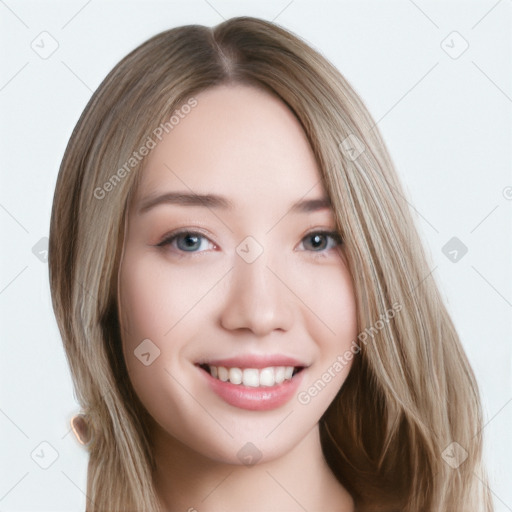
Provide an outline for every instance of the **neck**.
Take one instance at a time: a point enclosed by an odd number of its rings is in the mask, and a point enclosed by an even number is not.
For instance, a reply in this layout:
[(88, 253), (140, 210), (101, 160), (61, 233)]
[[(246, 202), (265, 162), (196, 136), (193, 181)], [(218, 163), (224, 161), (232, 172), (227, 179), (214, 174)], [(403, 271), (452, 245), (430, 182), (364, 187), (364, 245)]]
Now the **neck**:
[(251, 466), (226, 464), (203, 456), (172, 438), (158, 427), (154, 430), (153, 443), (156, 460), (156, 469), (154, 477), (157, 492), (162, 505), (162, 512), (207, 512), (222, 510), (227, 512), (243, 510), (249, 512), (274, 511), (301, 512), (309, 510), (352, 512), (354, 508), (352, 498), (335, 477), (327, 465), (322, 453), (317, 426), (290, 452), (277, 459)]

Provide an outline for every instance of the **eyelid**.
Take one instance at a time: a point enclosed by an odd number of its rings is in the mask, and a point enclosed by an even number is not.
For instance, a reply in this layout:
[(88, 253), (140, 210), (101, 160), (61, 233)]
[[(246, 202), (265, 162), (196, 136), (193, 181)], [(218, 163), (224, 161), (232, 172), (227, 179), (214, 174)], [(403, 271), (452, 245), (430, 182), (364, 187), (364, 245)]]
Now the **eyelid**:
[[(218, 247), (211, 239), (209, 235), (205, 234), (200, 228), (194, 228), (180, 228), (164, 235), (160, 241), (154, 247), (164, 247), (171, 244), (175, 239), (181, 235), (198, 235), (206, 240), (216, 248)], [(181, 256), (185, 255), (200, 254), (206, 251), (182, 251), (178, 249), (174, 251)]]
[[(162, 238), (155, 246), (158, 247), (164, 247), (171, 244), (175, 239), (181, 235), (197, 235), (205, 239), (217, 249), (217, 245), (211, 239), (209, 235), (205, 234), (200, 228), (180, 228), (165, 235)], [(329, 237), (336, 242), (337, 246), (343, 244), (343, 239), (341, 235), (338, 231), (330, 229), (320, 228), (316, 227), (311, 229), (301, 237), (299, 244), (303, 244), (305, 239), (309, 236), (318, 235)], [(183, 251), (178, 249), (174, 251), (181, 256), (187, 255), (194, 255), (201, 254), (207, 251)], [(326, 252), (326, 249), (318, 251), (311, 251), (303, 249), (306, 252), (310, 252), (314, 254), (319, 255)]]

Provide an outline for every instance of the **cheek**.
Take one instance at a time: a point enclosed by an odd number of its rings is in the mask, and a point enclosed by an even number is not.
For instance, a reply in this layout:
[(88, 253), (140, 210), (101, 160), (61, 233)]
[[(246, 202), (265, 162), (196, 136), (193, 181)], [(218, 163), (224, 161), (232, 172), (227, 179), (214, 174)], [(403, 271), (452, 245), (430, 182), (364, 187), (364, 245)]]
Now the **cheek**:
[(183, 372), (187, 360), (185, 356), (197, 334), (211, 318), (206, 297), (224, 270), (218, 267), (186, 269), (176, 264), (172, 265), (163, 258), (155, 258), (153, 254), (138, 251), (128, 247), (119, 274), (119, 315), (122, 333), (122, 346), (128, 372), (134, 387), (151, 401), (161, 395), (163, 389), (172, 388), (172, 379), (169, 375)]
[(203, 276), (201, 272), (185, 272), (176, 265), (172, 266), (164, 261), (160, 262), (149, 255), (139, 255), (135, 252), (126, 256), (121, 268), (119, 278), (120, 285), (119, 290), (120, 317), (126, 339), (131, 343), (139, 342), (146, 338), (158, 340), (166, 340), (169, 334), (193, 308), (205, 293), (214, 280), (212, 276)]
[(122, 347), (129, 378), (138, 396), (153, 418), (169, 423), (179, 423), (176, 419), (172, 422), (166, 416), (170, 410), (188, 409), (190, 398), (172, 376), (180, 376), (183, 372), (184, 366), (181, 362), (183, 349), (194, 333), (189, 323), (181, 320), (196, 300), (197, 288), (174, 272), (169, 267), (144, 254), (127, 250), (119, 274), (119, 314), (122, 331)]
[(357, 352), (355, 348), (358, 332), (356, 303), (352, 279), (347, 266), (343, 265), (321, 267), (315, 274), (315, 280), (302, 280), (300, 291), (307, 308), (311, 310), (310, 315), (305, 315), (308, 334), (315, 343), (316, 355), (314, 364), (309, 368), (308, 377), (303, 383), (297, 395), (297, 401), (313, 415), (321, 415), (331, 404), (347, 377)]
[(318, 297), (318, 310), (321, 311), (322, 319), (325, 325), (323, 341), (334, 348), (341, 349), (345, 345), (348, 338), (353, 338), (357, 333), (357, 319), (355, 299), (351, 279), (347, 271), (343, 270), (340, 274), (332, 276), (326, 283)]
[(119, 274), (119, 315), (121, 327), (123, 352), (128, 372), (132, 383), (141, 396), (157, 397), (159, 393), (153, 393), (152, 387), (157, 388), (165, 379), (164, 369), (175, 359), (175, 355), (180, 349), (180, 339), (173, 339), (173, 343), (169, 344), (166, 334), (176, 322), (182, 312), (186, 288), (180, 285), (180, 280), (162, 271), (161, 267), (135, 251), (131, 252), (127, 250)]
[(352, 279), (347, 266), (344, 262), (336, 265), (321, 266), (313, 272), (303, 273), (301, 278), (297, 279), (299, 296), (311, 313), (304, 317), (309, 319), (307, 326), (310, 336), (324, 352), (338, 352), (345, 349), (357, 335), (357, 309)]

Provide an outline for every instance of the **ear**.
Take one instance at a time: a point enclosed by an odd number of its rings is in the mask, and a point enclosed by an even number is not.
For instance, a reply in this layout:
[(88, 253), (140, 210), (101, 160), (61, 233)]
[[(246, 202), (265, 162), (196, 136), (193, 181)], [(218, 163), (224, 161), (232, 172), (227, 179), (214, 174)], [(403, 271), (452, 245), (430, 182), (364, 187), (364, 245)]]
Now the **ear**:
[(72, 417), (70, 421), (71, 427), (76, 437), (80, 444), (85, 445), (89, 444), (92, 439), (92, 430), (85, 414), (79, 414)]

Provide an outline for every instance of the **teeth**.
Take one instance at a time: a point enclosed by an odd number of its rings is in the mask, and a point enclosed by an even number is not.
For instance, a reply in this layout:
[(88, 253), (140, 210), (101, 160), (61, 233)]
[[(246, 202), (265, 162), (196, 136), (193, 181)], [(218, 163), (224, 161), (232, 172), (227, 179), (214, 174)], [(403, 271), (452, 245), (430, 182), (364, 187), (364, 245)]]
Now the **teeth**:
[(285, 379), (285, 367), (276, 367), (275, 370), (275, 380), (276, 384), (278, 384), (282, 383)]
[(260, 380), (259, 371), (256, 369), (244, 369), (243, 372), (243, 384), (246, 386), (254, 387), (258, 387), (260, 384)]
[(218, 373), (218, 379), (225, 382), (228, 381), (229, 375), (229, 374), (228, 370), (224, 367), (218, 367), (217, 371)]
[(242, 369), (235, 367), (232, 368), (209, 366), (211, 376), (225, 382), (229, 381), (234, 384), (252, 387), (269, 387), (280, 384), (286, 380), (290, 380), (293, 376), (295, 368), (293, 366), (283, 367), (269, 367), (261, 369), (248, 368)]
[(269, 367), (270, 368), (265, 368), (260, 371), (259, 380), (259, 385), (264, 386), (271, 386), (275, 384), (275, 377), (274, 375), (275, 373), (273, 368)]
[(229, 370), (229, 381), (234, 384), (240, 384), (242, 381), (242, 373), (241, 369), (237, 368), (232, 368), (230, 369)]

